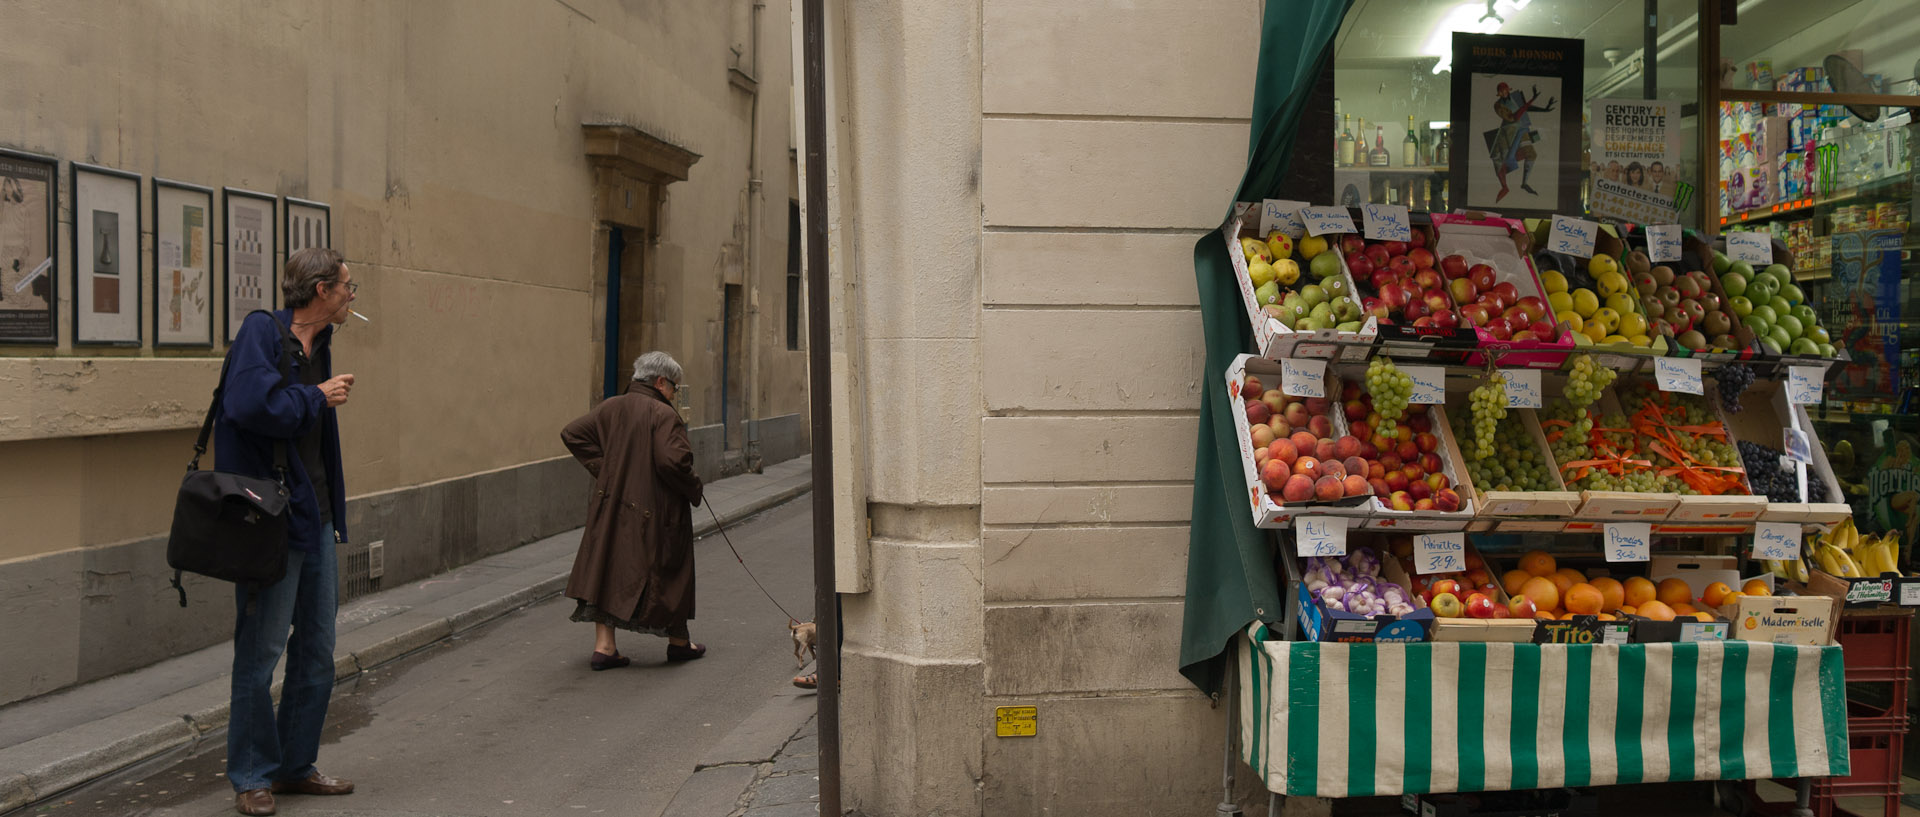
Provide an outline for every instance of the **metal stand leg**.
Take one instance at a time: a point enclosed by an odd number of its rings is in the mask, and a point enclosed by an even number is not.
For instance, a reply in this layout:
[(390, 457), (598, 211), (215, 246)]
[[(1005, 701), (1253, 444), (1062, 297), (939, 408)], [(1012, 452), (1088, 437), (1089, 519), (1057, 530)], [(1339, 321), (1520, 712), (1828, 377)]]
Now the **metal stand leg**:
[(1237, 718), (1238, 697), (1235, 688), (1236, 672), (1228, 672), (1222, 684), (1222, 694), (1226, 697), (1227, 726), (1225, 733), (1223, 753), (1223, 782), (1222, 797), (1216, 808), (1216, 817), (1240, 817), (1243, 813), (1234, 801), (1234, 775), (1236, 759), (1234, 749), (1238, 723)]
[(1810, 806), (1812, 785), (1810, 778), (1799, 778), (1797, 784), (1795, 806), (1791, 813), (1791, 817), (1813, 817), (1813, 812)]

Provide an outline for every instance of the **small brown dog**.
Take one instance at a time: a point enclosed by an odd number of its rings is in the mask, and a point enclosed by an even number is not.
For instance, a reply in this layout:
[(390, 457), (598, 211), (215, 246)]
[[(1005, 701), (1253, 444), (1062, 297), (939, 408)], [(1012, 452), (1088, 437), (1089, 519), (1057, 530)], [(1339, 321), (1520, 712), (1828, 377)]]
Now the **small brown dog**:
[(802, 651), (806, 653), (808, 658), (816, 657), (816, 630), (814, 622), (804, 622), (790, 621), (789, 628), (795, 645), (794, 650), (797, 666), (804, 666), (807, 659), (802, 657)]

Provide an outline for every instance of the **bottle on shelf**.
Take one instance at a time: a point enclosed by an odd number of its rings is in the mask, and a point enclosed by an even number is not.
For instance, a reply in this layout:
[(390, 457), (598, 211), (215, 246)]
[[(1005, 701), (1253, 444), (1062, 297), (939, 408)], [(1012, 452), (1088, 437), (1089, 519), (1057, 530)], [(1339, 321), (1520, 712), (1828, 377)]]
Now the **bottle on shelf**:
[(1452, 160), (1451, 151), (1451, 130), (1450, 126), (1441, 130), (1434, 151), (1433, 164), (1437, 166), (1449, 166)]
[(1409, 168), (1421, 166), (1420, 147), (1414, 128), (1414, 116), (1408, 115), (1408, 129), (1402, 146), (1403, 152), (1403, 165)]
[(1349, 166), (1356, 167), (1366, 167), (1368, 163), (1368, 147), (1364, 139), (1365, 125), (1365, 117), (1356, 117), (1355, 140), (1355, 154)]
[(1355, 149), (1355, 138), (1350, 128), (1350, 117), (1348, 117), (1339, 136), (1337, 160), (1337, 166), (1347, 167), (1354, 165)]
[(1389, 167), (1391, 163), (1391, 156), (1385, 146), (1384, 139), (1384, 126), (1376, 126), (1376, 141), (1373, 148), (1368, 152), (1368, 166), (1373, 167)]

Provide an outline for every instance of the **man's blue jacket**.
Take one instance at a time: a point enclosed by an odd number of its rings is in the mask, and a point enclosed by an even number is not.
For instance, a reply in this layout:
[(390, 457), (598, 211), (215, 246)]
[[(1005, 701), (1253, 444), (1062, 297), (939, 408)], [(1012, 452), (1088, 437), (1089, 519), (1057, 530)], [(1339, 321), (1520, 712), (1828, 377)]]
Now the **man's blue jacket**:
[[(291, 380), (282, 383), (279, 368), (282, 334), (262, 312), (248, 315), (230, 349), (221, 410), (215, 424), (215, 454), (217, 470), (262, 478), (274, 478), (275, 449), (285, 441), (290, 499), (289, 548), (310, 553), (319, 550), (322, 528), (315, 493), (294, 443), (318, 424), (321, 430), (321, 455), (325, 458), (329, 479), (330, 511), (338, 542), (346, 542), (344, 491), (336, 410), (328, 406), (319, 387), (304, 385), (299, 355), (294, 355)], [(334, 329), (330, 324), (317, 333), (309, 366), (318, 367), (320, 380), (331, 377), (330, 339)], [(291, 327), (292, 311), (283, 309), (271, 314), (283, 326)]]

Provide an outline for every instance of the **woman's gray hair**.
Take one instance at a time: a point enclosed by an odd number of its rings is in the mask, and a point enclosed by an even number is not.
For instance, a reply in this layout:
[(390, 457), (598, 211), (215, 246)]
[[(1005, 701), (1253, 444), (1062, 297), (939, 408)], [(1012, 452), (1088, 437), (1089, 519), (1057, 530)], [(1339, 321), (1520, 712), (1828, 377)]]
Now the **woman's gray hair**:
[(661, 351), (652, 351), (640, 355), (634, 362), (633, 381), (651, 384), (655, 379), (663, 377), (677, 385), (683, 380), (683, 368), (668, 353)]

